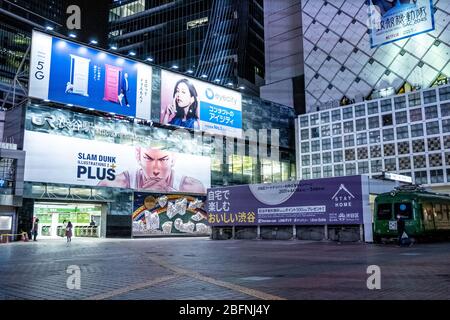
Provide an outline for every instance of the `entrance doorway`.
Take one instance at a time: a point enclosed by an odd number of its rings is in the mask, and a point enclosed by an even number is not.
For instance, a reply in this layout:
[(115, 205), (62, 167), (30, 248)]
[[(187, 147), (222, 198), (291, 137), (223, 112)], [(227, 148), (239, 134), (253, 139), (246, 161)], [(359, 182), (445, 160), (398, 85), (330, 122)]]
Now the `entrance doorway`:
[(36, 202), (34, 206), (34, 211), (33, 220), (38, 217), (39, 221), (39, 228), (38, 233), (40, 237), (55, 238), (65, 237), (65, 228), (69, 221), (72, 223), (73, 227), (72, 231), (73, 237), (86, 238), (99, 238), (101, 234), (102, 214), (102, 204), (72, 203), (62, 203)]

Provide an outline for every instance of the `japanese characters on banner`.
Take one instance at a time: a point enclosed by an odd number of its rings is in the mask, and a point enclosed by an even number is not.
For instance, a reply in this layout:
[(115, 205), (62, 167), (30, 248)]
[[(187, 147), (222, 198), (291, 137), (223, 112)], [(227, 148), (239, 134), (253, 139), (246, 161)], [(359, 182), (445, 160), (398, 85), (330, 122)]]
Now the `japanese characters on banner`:
[(372, 48), (385, 44), (417, 35), (426, 32), (433, 31), (435, 27), (434, 22), (434, 16), (432, 0), (395, 0), (391, 1), (383, 0), (367, 0), (369, 15), (370, 35)]
[(33, 30), (30, 72), (29, 96), (36, 98), (91, 108), (102, 111), (146, 119), (150, 119), (151, 111), (152, 70), (150, 66), (117, 56), (72, 42)]
[(139, 146), (121, 145), (112, 143), (61, 136), (37, 132), (25, 131), (24, 149), (27, 153), (25, 164), (25, 181), (90, 186), (111, 187), (159, 192), (178, 192), (196, 194), (205, 194), (211, 183), (210, 166), (211, 160), (207, 157), (176, 153), (150, 145), (145, 147)]
[(134, 237), (142, 236), (161, 235), (179, 234), (200, 235), (207, 235), (211, 234), (211, 229), (207, 221), (207, 215), (204, 209), (205, 201), (205, 197), (201, 196), (192, 196), (164, 194), (134, 193), (134, 211), (132, 217), (133, 224), (132, 231)]
[(303, 224), (307, 225), (342, 224), (363, 224), (363, 207), (362, 184), (361, 175), (348, 177), (300, 181), (275, 184), (262, 184), (212, 189), (208, 190), (206, 208), (208, 215), (208, 221), (211, 226), (242, 225), (294, 225)]
[(161, 76), (161, 114), (160, 123), (166, 124), (223, 135), (242, 138), (242, 97), (240, 93), (217, 86), (212, 85), (206, 82), (195, 80), (179, 74), (168, 72), (163, 70)]

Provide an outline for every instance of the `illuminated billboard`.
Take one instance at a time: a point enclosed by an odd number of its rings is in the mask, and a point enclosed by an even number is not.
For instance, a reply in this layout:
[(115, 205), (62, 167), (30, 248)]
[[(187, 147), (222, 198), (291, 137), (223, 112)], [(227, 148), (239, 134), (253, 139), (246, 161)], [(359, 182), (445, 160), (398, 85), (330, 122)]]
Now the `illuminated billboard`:
[(212, 85), (206, 82), (195, 80), (182, 75), (165, 71), (162, 71), (161, 80), (161, 112), (160, 123), (207, 132), (214, 134), (237, 137), (242, 137), (242, 97), (240, 93), (217, 86)]
[(371, 46), (373, 48), (378, 46), (414, 36), (426, 32), (433, 31), (435, 27), (434, 20), (433, 6), (431, 0), (367, 0), (369, 15)]
[(25, 168), (25, 181), (90, 186), (112, 187), (157, 192), (179, 192), (197, 194), (204, 194), (211, 183), (211, 158), (187, 154), (175, 153), (156, 146), (143, 147), (139, 146), (121, 145), (106, 142), (81, 139), (29, 131), (25, 131), (24, 149), (27, 153)]
[(30, 73), (29, 96), (31, 97), (90, 108), (106, 112), (146, 119), (150, 119), (151, 105), (152, 67), (140, 63), (56, 37), (51, 36), (34, 30), (32, 40)]

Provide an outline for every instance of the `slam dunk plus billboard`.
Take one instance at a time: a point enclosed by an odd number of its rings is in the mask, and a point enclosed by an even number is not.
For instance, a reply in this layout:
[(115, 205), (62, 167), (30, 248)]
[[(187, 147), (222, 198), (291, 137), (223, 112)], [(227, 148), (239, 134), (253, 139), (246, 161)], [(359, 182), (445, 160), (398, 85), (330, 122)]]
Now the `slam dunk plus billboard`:
[(112, 187), (159, 192), (182, 192), (200, 194), (205, 194), (211, 183), (210, 158), (206, 157), (176, 153), (156, 147), (145, 147), (125, 145), (53, 135), (39, 132), (25, 131), (24, 149), (27, 153), (25, 165), (25, 181), (90, 186)]
[(160, 123), (217, 134), (236, 137), (242, 137), (242, 97), (240, 93), (217, 86), (212, 85), (206, 82), (200, 81), (170, 72), (162, 71), (161, 80), (161, 114)]
[(345, 224), (363, 224), (363, 199), (362, 176), (349, 176), (351, 177), (334, 178), (288, 182), (284, 183), (251, 185), (212, 189), (208, 190), (206, 209), (208, 213), (208, 220), (211, 226), (242, 225), (285, 225), (302, 224), (306, 225)]
[(369, 15), (369, 20), (371, 37), (371, 48), (375, 47), (402, 39), (403, 39), (434, 30), (434, 16), (432, 0), (367, 0)]
[(150, 66), (94, 49), (80, 45), (70, 41), (50, 36), (46, 34), (34, 31), (32, 41), (29, 94), (30, 97), (91, 108), (102, 111), (146, 119), (150, 119), (152, 75), (152, 70)]

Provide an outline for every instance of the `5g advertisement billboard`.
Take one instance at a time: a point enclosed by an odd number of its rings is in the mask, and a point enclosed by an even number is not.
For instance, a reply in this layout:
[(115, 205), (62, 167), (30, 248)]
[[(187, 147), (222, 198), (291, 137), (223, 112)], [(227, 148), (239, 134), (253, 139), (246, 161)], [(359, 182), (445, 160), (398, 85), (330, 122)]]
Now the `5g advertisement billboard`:
[(152, 68), (147, 65), (75, 43), (67, 40), (51, 36), (37, 31), (33, 31), (30, 72), (29, 96), (36, 98), (91, 108), (106, 112), (145, 119), (150, 119), (151, 105)]

